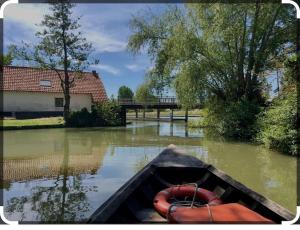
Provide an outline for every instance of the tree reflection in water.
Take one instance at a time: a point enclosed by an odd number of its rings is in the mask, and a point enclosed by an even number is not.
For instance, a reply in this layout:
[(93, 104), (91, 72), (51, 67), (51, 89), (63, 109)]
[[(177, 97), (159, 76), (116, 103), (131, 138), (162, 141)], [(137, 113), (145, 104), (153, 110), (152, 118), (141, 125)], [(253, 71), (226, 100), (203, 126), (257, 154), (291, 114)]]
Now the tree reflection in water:
[(183, 122), (176, 122), (172, 124), (167, 122), (133, 122), (133, 124), (125, 128), (62, 129), (11, 131), (4, 133), (4, 182), (5, 214), (8, 220), (14, 220), (53, 222), (84, 221), (123, 184), (150, 161), (169, 144), (175, 144), (189, 154), (197, 157), (209, 164), (213, 165), (247, 186), (287, 208), (294, 212), (296, 201), (296, 159), (248, 143), (234, 142), (215, 137), (210, 138), (206, 130), (198, 130), (188, 129)]
[(88, 203), (86, 193), (92, 191), (97, 192), (97, 186), (85, 186), (82, 182), (82, 175), (69, 176), (69, 140), (65, 132), (64, 139), (64, 155), (59, 174), (51, 187), (39, 186), (33, 187), (29, 196), (14, 197), (7, 201), (5, 205), (5, 212), (10, 213), (14, 213), (19, 212), (23, 216), (18, 220), (22, 221), (28, 211), (37, 213), (36, 220), (42, 222), (55, 222), (59, 223), (66, 222), (72, 222), (82, 220), (85, 212), (89, 211), (90, 204)]
[(148, 164), (150, 160), (148, 156), (146, 155), (144, 155), (144, 157), (136, 162), (135, 161), (134, 168), (134, 172), (137, 173), (141, 170)]

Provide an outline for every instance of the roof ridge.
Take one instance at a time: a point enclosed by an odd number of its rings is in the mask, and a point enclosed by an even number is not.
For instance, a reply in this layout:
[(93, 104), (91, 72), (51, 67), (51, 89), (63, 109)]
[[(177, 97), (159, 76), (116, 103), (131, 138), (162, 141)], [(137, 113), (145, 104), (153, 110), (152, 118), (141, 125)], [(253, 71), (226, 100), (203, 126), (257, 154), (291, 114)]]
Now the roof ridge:
[[(56, 70), (61, 71), (65, 71), (62, 69), (56, 69), (58, 68), (52, 69), (47, 69), (39, 67), (22, 66), (13, 65), (3, 65), (3, 68), (21, 68), (26, 69), (24, 68), (30, 69), (44, 71), (52, 71)], [(84, 73), (88, 73), (93, 74), (93, 72), (91, 71), (78, 71)], [(77, 72), (73, 70), (72, 70), (68, 70), (68, 72)]]

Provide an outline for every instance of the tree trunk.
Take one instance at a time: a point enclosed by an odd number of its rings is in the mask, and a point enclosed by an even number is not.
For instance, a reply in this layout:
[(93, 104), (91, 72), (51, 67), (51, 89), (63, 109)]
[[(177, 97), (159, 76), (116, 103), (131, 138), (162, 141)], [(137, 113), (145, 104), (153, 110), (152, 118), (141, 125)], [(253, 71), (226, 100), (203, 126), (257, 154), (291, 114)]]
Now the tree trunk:
[[(68, 71), (69, 64), (68, 63), (68, 58), (66, 41), (64, 23), (62, 23), (62, 36), (64, 55), (64, 89), (64, 96), (65, 100), (64, 107), (64, 120), (66, 121), (68, 118), (70, 114), (70, 81)], [(62, 10), (64, 13), (64, 7), (62, 3)]]
[(239, 99), (244, 95), (245, 91), (244, 67), (245, 55), (245, 43), (247, 31), (247, 12), (245, 12), (243, 26), (243, 35), (241, 41), (241, 45), (238, 54), (238, 58), (237, 77), (237, 82), (238, 80), (237, 86), (238, 84), (237, 91), (237, 99)]
[(61, 210), (60, 217), (60, 222), (64, 222), (65, 216), (66, 197), (68, 192), (67, 183), (68, 179), (68, 175), (69, 157), (69, 140), (66, 133), (65, 132), (64, 139), (64, 152), (62, 166), (61, 168), (63, 177), (63, 182), (61, 190), (62, 194)]
[(255, 42), (256, 36), (257, 26), (259, 18), (260, 9), (260, 5), (259, 1), (256, 1), (256, 6), (255, 15), (253, 20), (252, 29), (252, 33), (250, 42), (249, 53), (249, 59), (246, 74), (246, 83), (245, 90), (247, 99), (250, 100), (252, 99), (253, 91), (253, 87), (252, 82), (253, 84), (252, 77), (252, 73), (255, 62), (255, 56), (256, 44), (256, 40)]
[(70, 114), (70, 84), (69, 79), (68, 70), (65, 65), (64, 72), (65, 77), (64, 80), (64, 89), (65, 87), (64, 93), (64, 97), (65, 101), (64, 106), (64, 120), (66, 121), (68, 118)]
[(66, 121), (68, 118), (70, 114), (70, 100), (69, 85), (68, 87), (65, 83), (65, 93), (64, 97), (65, 101), (64, 108), (64, 120)]

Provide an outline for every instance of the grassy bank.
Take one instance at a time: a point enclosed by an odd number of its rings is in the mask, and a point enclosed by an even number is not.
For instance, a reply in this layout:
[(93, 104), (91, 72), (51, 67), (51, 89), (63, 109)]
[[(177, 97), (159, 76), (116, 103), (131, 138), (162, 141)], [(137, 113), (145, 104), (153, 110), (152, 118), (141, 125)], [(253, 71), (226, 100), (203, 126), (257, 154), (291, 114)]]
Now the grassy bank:
[(16, 120), (18, 119), (6, 119), (2, 120), (1, 125), (4, 127), (16, 127), (20, 128), (22, 127), (41, 126), (48, 126), (59, 125), (63, 125), (64, 123), (64, 121), (62, 117), (51, 117), (47, 118), (29, 119)]
[(203, 128), (208, 127), (204, 124), (203, 119), (204, 118), (198, 118), (200, 119), (190, 120), (188, 122), (188, 127), (191, 128)]

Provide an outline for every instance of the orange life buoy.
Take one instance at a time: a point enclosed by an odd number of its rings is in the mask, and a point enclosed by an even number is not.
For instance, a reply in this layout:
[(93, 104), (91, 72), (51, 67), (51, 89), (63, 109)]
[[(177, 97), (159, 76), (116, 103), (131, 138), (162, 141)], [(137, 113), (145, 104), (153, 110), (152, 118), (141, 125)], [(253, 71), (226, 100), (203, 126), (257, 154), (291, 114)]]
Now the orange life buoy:
[[(191, 185), (179, 185), (177, 186), (173, 186), (164, 190), (161, 191), (155, 196), (154, 201), (154, 207), (158, 213), (159, 213), (164, 217), (166, 217), (168, 213), (169, 209), (172, 204), (168, 202), (172, 197), (178, 198), (193, 197), (195, 193), (195, 187)], [(196, 195), (200, 200), (204, 200), (207, 204), (211, 205), (215, 205), (222, 204), (222, 201), (217, 197), (215, 193), (212, 192), (202, 188), (197, 188)]]
[(209, 206), (209, 205), (201, 207), (193, 208), (188, 208), (176, 206), (172, 207), (169, 213), (168, 217), (168, 221), (171, 223), (196, 224), (218, 223), (220, 224), (224, 223), (237, 224), (252, 224), (256, 223), (263, 224), (261, 223), (268, 224), (274, 223), (274, 222), (249, 209), (246, 207), (237, 203), (229, 203), (227, 204), (223, 204), (215, 206)]

